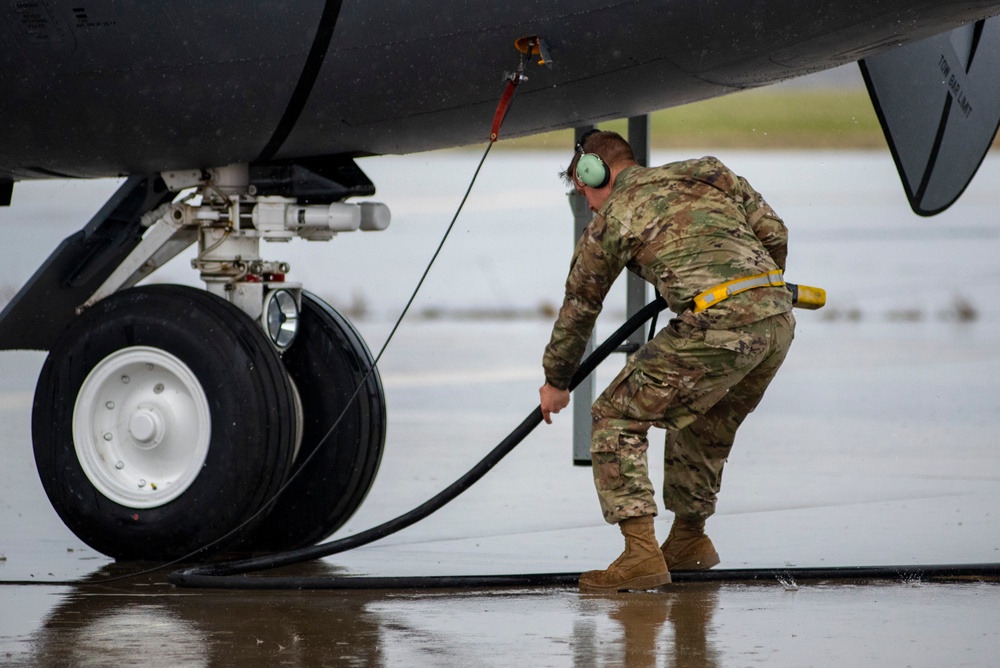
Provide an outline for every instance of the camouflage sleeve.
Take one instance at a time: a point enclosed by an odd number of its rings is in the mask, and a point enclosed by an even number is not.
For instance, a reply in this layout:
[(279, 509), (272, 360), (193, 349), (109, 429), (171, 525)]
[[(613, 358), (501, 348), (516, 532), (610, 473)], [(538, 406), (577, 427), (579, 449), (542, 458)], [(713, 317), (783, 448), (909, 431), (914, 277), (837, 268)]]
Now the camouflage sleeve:
[(611, 286), (624, 267), (627, 260), (613, 241), (603, 218), (598, 217), (588, 227), (578, 243), (574, 254), (566, 284), (565, 297), (543, 357), (543, 365), (546, 382), (559, 389), (566, 389), (579, 365), (605, 297)]
[(743, 207), (746, 212), (748, 222), (779, 268), (785, 271), (788, 246), (788, 231), (783, 221), (763, 198), (743, 177), (739, 177), (739, 186), (742, 192), (743, 202)]

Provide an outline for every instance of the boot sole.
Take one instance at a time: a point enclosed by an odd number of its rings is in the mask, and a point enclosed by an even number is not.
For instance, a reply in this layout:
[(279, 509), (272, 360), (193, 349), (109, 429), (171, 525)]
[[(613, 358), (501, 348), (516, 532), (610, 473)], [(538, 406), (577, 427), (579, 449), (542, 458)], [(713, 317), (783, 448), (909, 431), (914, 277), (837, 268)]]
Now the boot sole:
[(581, 591), (594, 591), (611, 592), (653, 589), (663, 585), (671, 583), (671, 577), (669, 571), (663, 574), (639, 576), (617, 584), (607, 586), (591, 585), (580, 582), (579, 587)]
[(684, 561), (669, 567), (672, 570), (680, 571), (703, 570), (707, 570), (721, 563), (720, 557), (717, 552)]

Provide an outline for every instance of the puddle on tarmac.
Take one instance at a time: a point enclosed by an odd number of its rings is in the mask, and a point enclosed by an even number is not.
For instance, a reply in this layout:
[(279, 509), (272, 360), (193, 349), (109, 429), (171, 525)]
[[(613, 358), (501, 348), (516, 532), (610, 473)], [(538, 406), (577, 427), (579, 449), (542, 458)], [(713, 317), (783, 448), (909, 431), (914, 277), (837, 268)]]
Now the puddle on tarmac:
[[(837, 665), (990, 666), (1000, 648), (1000, 630), (993, 622), (1000, 597), (1000, 584), (981, 581), (941, 583), (909, 578), (883, 582), (800, 582), (792, 589), (780, 580), (757, 583), (681, 583), (657, 591), (606, 595), (582, 594), (570, 587), (470, 590), (373, 591), (235, 591), (174, 588), (161, 573), (118, 582), (72, 587), (4, 586), (5, 615), (18, 605), (28, 612), (41, 600), (44, 609), (37, 620), (26, 620), (22, 630), (0, 636), (3, 665), (62, 667), (106, 665), (233, 666), (241, 665), (350, 666), (430, 665), (651, 666), (716, 667), (738, 665)], [(88, 579), (100, 581), (133, 565), (109, 565)], [(313, 575), (328, 568), (306, 566), (299, 574)]]

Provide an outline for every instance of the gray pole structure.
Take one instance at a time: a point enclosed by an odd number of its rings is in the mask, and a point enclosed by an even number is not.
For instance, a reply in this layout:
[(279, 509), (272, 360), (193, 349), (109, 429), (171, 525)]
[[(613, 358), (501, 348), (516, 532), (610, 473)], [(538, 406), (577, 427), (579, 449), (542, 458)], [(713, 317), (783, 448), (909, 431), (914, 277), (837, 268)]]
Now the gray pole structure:
[[(580, 466), (591, 466), (590, 450), (591, 429), (591, 406), (595, 398), (595, 379), (593, 373), (579, 384), (573, 393), (572, 411), (573, 421), (573, 464)], [(574, 245), (581, 236), (593, 217), (585, 197), (573, 188), (569, 194), (569, 202), (574, 218)], [(583, 134), (592, 129), (592, 125), (575, 128), (574, 147), (578, 144)], [(591, 336), (585, 349), (584, 357), (589, 356), (595, 347), (596, 331)]]
[[(592, 426), (590, 409), (595, 397), (595, 378), (593, 373), (579, 384), (573, 395), (573, 461), (575, 465), (591, 466), (590, 443)], [(645, 115), (628, 118), (628, 140), (633, 148), (640, 166), (650, 166), (649, 116)], [(626, 311), (629, 318), (640, 310), (647, 302), (647, 284), (642, 278), (629, 272), (626, 279)], [(592, 217), (586, 199), (574, 190), (569, 193), (570, 204), (574, 217), (574, 240), (579, 239)], [(620, 348), (620, 352), (631, 353), (644, 344), (644, 332), (640, 327)], [(581, 136), (592, 128), (587, 126), (575, 129), (574, 146), (578, 143)], [(596, 332), (591, 335), (585, 351), (585, 356), (592, 352), (596, 344)]]
[[(649, 167), (650, 160), (649, 115), (628, 118), (628, 140), (633, 149), (638, 163), (644, 167)], [(647, 302), (647, 282), (639, 276), (627, 271), (626, 300), (627, 318), (632, 318)], [(638, 328), (619, 349), (629, 354), (635, 351), (645, 343), (644, 328)]]

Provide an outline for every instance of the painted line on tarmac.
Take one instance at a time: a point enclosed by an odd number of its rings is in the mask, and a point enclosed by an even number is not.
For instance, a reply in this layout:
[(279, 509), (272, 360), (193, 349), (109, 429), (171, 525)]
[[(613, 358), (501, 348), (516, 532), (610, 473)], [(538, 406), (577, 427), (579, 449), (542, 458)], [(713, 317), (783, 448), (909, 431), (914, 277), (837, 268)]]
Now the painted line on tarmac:
[(537, 380), (541, 383), (544, 379), (540, 366), (536, 367), (518, 367), (502, 369), (488, 369), (480, 371), (470, 371), (466, 370), (416, 373), (398, 373), (382, 375), (383, 386), (387, 388), (401, 388), (456, 385), (483, 384)]

